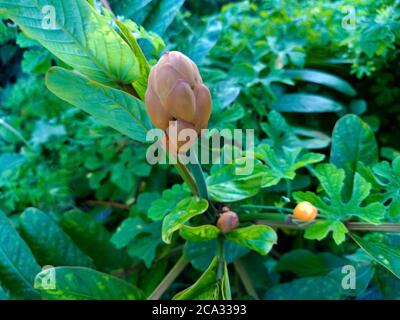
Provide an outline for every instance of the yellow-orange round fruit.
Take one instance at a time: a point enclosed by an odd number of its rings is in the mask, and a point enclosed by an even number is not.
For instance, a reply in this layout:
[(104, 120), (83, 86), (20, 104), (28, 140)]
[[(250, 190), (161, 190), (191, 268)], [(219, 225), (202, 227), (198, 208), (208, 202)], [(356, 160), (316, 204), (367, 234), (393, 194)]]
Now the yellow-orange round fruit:
[(295, 218), (301, 221), (308, 222), (313, 221), (316, 217), (318, 213), (318, 209), (309, 202), (308, 201), (304, 201), (302, 202), (301, 202), (294, 208), (293, 215)]

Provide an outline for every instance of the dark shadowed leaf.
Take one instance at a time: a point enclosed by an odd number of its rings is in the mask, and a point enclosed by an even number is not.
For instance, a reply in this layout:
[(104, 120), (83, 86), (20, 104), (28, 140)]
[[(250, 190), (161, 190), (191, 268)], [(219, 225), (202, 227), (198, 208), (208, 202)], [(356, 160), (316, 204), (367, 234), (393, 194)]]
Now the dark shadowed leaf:
[[(143, 294), (139, 289), (119, 279), (92, 269), (79, 267), (57, 267), (44, 270), (37, 275), (35, 282), (35, 286), (44, 298), (52, 300), (132, 300), (143, 299)], [(45, 285), (48, 283), (42, 280), (50, 277), (54, 277), (54, 288), (50, 288)]]
[(17, 232), (5, 214), (0, 210), (0, 278), (1, 284), (11, 291), (17, 297), (25, 299), (36, 299), (40, 297), (33, 286), (34, 284), (35, 275), (40, 271), (40, 267), (37, 263), (31, 251), (27, 245)]
[(230, 300), (231, 296), (228, 273), (226, 263), (224, 263), (223, 273), (221, 277), (220, 281), (218, 281), (218, 273), (219, 257), (215, 257), (208, 268), (192, 286), (180, 292), (173, 297), (174, 300)]
[(345, 108), (339, 103), (331, 99), (321, 96), (313, 94), (299, 93), (294, 93), (292, 94), (286, 94), (280, 97), (277, 102), (272, 105), (272, 109), (281, 112), (313, 113), (338, 112)]
[(83, 251), (94, 260), (95, 265), (99, 268), (105, 270), (116, 269), (130, 264), (130, 260), (126, 253), (116, 248), (111, 242), (111, 234), (99, 223), (88, 214), (78, 211), (69, 211), (63, 215), (61, 222), (62, 227), (65, 231), (79, 247)]
[(39, 263), (42, 265), (65, 266), (74, 266), (93, 267), (94, 265), (92, 259), (82, 252), (72, 240), (50, 216), (39, 210), (34, 208), (27, 208), (21, 216), (20, 221), (20, 227), (22, 235), (30, 247)]

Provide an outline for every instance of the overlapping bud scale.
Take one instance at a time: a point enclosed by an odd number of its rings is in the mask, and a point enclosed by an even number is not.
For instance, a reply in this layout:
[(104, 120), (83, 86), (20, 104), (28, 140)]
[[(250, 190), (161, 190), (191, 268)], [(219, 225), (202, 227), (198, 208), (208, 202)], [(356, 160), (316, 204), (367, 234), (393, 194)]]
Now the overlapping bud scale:
[(148, 87), (145, 98), (148, 114), (154, 126), (165, 131), (168, 135), (170, 128), (170, 121), (173, 121), (179, 134), (181, 130), (189, 128), (194, 130), (199, 134), (201, 130), (207, 128), (209, 118), (210, 118), (212, 106), (211, 96), (208, 88), (204, 85), (198, 69), (195, 63), (182, 53), (175, 51), (170, 52), (166, 52), (152, 69), (149, 76)]

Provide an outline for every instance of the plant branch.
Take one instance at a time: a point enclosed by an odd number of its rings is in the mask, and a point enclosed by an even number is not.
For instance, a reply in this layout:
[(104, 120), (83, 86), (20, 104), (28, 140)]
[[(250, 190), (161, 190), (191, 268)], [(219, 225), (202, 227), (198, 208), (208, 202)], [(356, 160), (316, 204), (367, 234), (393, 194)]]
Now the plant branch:
[(262, 209), (271, 210), (275, 210), (279, 212), (283, 212), (292, 213), (293, 211), (293, 209), (286, 208), (273, 206), (263, 205), (256, 205), (248, 204), (244, 204), (239, 207), (246, 209), (246, 208), (251, 209)]
[(217, 279), (219, 281), (221, 281), (224, 273), (224, 266), (225, 262), (224, 251), (224, 238), (223, 236), (219, 236), (218, 240), (217, 249), (218, 260)]
[(252, 283), (248, 273), (247, 271), (240, 260), (238, 260), (234, 262), (233, 261), (234, 267), (240, 278), (248, 294), (257, 300), (261, 300), (260, 299)]
[(115, 15), (110, 5), (107, 0), (100, 0), (101, 4), (109, 11), (111, 15), (115, 18)]
[(205, 177), (202, 169), (197, 157), (196, 153), (192, 148), (191, 153), (191, 160), (188, 164), (188, 166), (195, 180), (198, 187), (200, 197), (205, 199), (208, 200), (209, 198), (207, 186), (205, 179)]
[(125, 204), (112, 201), (94, 200), (89, 200), (85, 201), (85, 204), (91, 205), (95, 205), (111, 207), (124, 210), (130, 210), (130, 206)]
[(355, 231), (370, 231), (391, 232), (400, 232), (400, 224), (394, 223), (385, 223), (378, 225), (374, 225), (366, 223), (360, 222), (345, 222), (346, 227), (350, 230)]
[(189, 187), (191, 191), (194, 196), (198, 196), (199, 194), (196, 183), (195, 182), (192, 176), (186, 166), (179, 161), (179, 159), (177, 159), (177, 164), (175, 164), (175, 166), (178, 172)]
[[(268, 225), (273, 227), (285, 229), (292, 229), (303, 230), (310, 226), (310, 223), (296, 224), (291, 222), (287, 219), (287, 215), (283, 215), (275, 213), (258, 213), (254, 214), (244, 214), (240, 215), (240, 221), (248, 221), (257, 220), (257, 223), (262, 224)], [(389, 232), (400, 232), (400, 224), (396, 223), (384, 223), (377, 225), (362, 222), (358, 222), (346, 221), (344, 223), (348, 230), (357, 231), (366, 231)], [(323, 221), (322, 219), (318, 219), (313, 222)]]
[(33, 150), (32, 146), (29, 143), (22, 135), (22, 134), (15, 129), (10, 125), (3, 119), (0, 118), (0, 125), (3, 126), (3, 127), (14, 135), (21, 141), (31, 150)]
[[(145, 264), (142, 262), (130, 267), (130, 268), (115, 272), (113, 275), (117, 277), (122, 277), (130, 275), (130, 274), (138, 272), (145, 268)], [(180, 253), (181, 253), (182, 249), (183, 249), (183, 245), (181, 245), (170, 250), (168, 253), (161, 256), (155, 259), (155, 263), (172, 257)]]
[(208, 217), (213, 224), (217, 217), (217, 211), (213, 205), (209, 200), (208, 188), (207, 185), (204, 173), (200, 164), (195, 150), (192, 148), (190, 152), (191, 161), (189, 161), (188, 166), (195, 180), (196, 184), (198, 188), (199, 194), (200, 197), (206, 199), (209, 203), (209, 207), (207, 210)]
[(292, 190), (291, 181), (288, 179), (284, 179), (286, 180), (287, 192), (287, 198), (289, 198), (290, 200)]
[(170, 286), (180, 274), (184, 269), (188, 263), (188, 261), (182, 256), (170, 271), (156, 288), (150, 295), (147, 299), (148, 300), (159, 300), (161, 297)]

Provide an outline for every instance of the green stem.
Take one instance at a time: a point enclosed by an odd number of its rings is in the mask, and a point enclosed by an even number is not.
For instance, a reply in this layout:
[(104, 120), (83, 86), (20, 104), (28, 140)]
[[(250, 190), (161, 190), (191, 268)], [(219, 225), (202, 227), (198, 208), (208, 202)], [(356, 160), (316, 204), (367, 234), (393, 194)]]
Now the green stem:
[(290, 200), (291, 196), (291, 190), (292, 192), (291, 181), (288, 179), (284, 179), (286, 180), (287, 190), (287, 198), (289, 198)]
[(196, 153), (192, 150), (191, 155), (191, 160), (188, 164), (188, 166), (196, 182), (199, 192), (199, 196), (207, 200), (209, 199), (208, 191), (206, 182), (204, 174), (200, 164), (199, 163)]
[(268, 212), (264, 213), (258, 213), (244, 214), (240, 214), (239, 219), (240, 221), (245, 222), (243, 221), (263, 220), (285, 223), (286, 219), (287, 219), (287, 215), (283, 215), (278, 213), (271, 213)]
[(188, 166), (195, 180), (199, 192), (199, 196), (209, 201), (209, 207), (207, 211), (209, 219), (214, 223), (217, 217), (217, 210), (209, 200), (209, 197), (207, 185), (204, 173), (198, 159), (196, 151), (192, 148), (190, 152), (190, 160)]
[(15, 129), (10, 125), (3, 119), (0, 119), (0, 125), (4, 127), (7, 130), (13, 134), (21, 141), (30, 149), (32, 150), (32, 148), (29, 143), (22, 135), (22, 134)]
[(177, 159), (177, 164), (175, 164), (175, 166), (178, 172), (189, 187), (191, 191), (194, 196), (198, 196), (199, 194), (199, 190), (198, 192), (197, 186), (187, 167), (178, 160)]
[(236, 260), (238, 261), (233, 262), (234, 267), (240, 278), (248, 294), (257, 300), (261, 300), (260, 299), (254, 287), (247, 271), (240, 260)]
[(275, 211), (291, 213), (293, 212), (293, 209), (277, 207), (276, 206), (258, 205), (254, 205), (248, 204), (250, 205), (245, 204), (240, 206), (241, 208), (256, 209), (277, 210)]
[(184, 269), (188, 263), (188, 261), (182, 256), (170, 271), (164, 278), (154, 291), (153, 291), (147, 299), (148, 300), (159, 300), (161, 297), (170, 286), (181, 273)]
[(225, 262), (224, 251), (224, 236), (220, 235), (222, 236), (219, 236), (218, 241), (217, 254), (219, 258), (218, 259), (217, 279), (219, 281), (221, 281), (224, 273), (224, 266)]

